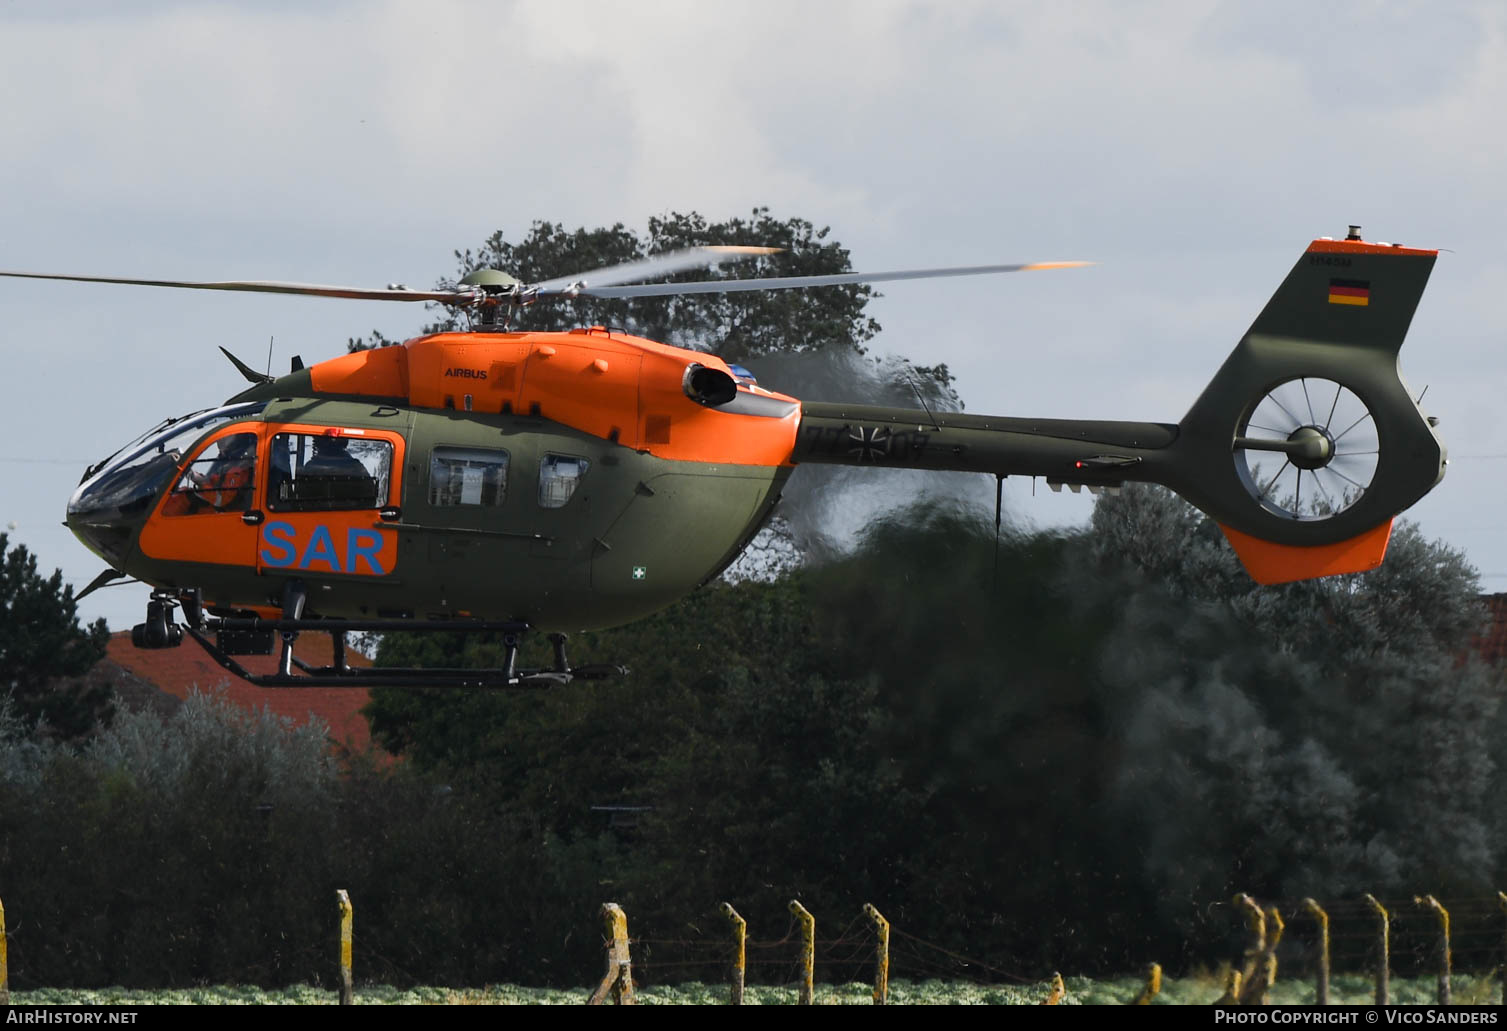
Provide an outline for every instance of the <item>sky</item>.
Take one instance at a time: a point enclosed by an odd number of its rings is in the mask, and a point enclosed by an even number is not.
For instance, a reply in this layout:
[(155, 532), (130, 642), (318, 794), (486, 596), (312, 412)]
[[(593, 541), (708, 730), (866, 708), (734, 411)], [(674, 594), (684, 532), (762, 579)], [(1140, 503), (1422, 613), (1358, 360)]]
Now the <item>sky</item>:
[[(1507, 591), (1507, 539), (1497, 531), (1507, 497), (1507, 428), (1503, 424), (1507, 200), (1507, 8), (1495, 3), (1101, 2), (742, 2), (108, 3), (0, 1), (0, 269), (172, 278), (288, 280), (361, 286), (428, 285), (454, 269), (453, 253), (501, 230), (517, 241), (534, 221), (643, 227), (651, 215), (694, 210), (718, 220), (761, 206), (830, 227), (860, 270), (1070, 259), (1098, 261), (1092, 269), (886, 285), (870, 310), (884, 327), (875, 349), (953, 368), (969, 412), (1028, 416), (1178, 421), (1310, 240), (1360, 223), (1367, 238), (1444, 249), (1401, 356), (1403, 371), (1451, 449), (1447, 478), (1406, 516), (1468, 556), (1487, 591)], [(80, 588), (104, 566), (60, 525), (66, 501), (84, 468), (162, 418), (217, 404), (244, 385), (216, 346), (277, 369), (342, 354), (347, 338), (377, 328), (394, 337), (416, 332), (426, 312), (376, 303), (12, 281), (0, 281), (0, 527)], [(1082, 525), (1092, 501), (1010, 480), (1006, 516), (1022, 526)], [(122, 630), (140, 619), (146, 588), (127, 585), (86, 598), (80, 613)]]

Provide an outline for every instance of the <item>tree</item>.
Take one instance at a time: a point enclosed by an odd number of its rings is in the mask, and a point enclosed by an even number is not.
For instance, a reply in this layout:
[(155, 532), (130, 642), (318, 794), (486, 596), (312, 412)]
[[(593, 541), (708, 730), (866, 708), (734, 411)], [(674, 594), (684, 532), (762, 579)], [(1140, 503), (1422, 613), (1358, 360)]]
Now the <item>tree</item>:
[[(521, 329), (562, 330), (581, 325), (615, 326), (662, 342), (716, 352), (732, 360), (759, 358), (767, 354), (833, 350), (860, 353), (881, 327), (863, 311), (874, 290), (866, 285), (806, 290), (762, 291), (616, 300), (582, 298), (569, 303), (538, 303), (515, 315), (514, 326)], [(695, 212), (649, 219), (647, 239), (621, 225), (568, 230), (561, 224), (536, 220), (521, 242), (514, 244), (498, 229), (479, 246), (454, 252), (459, 267), (454, 279), (440, 279), (438, 287), (449, 289), (464, 275), (482, 268), (498, 268), (528, 283), (590, 271), (688, 247), (719, 244), (762, 245), (782, 248), (777, 254), (679, 274), (670, 281), (832, 274), (852, 271), (848, 251), (827, 238), (830, 231), (799, 218), (774, 219), (766, 208), (755, 208), (750, 218), (711, 222)], [(425, 333), (465, 329), (465, 317), (452, 314), (425, 327)], [(395, 342), (375, 330), (370, 339), (352, 339), (352, 348)]]
[(472, 785), (546, 828), (558, 856), (607, 858), (593, 805), (623, 803), (654, 807), (609, 858), (625, 898), (660, 927), (703, 895), (820, 899), (828, 909), (856, 908), (870, 892), (915, 935), (977, 955), (1117, 970), (1147, 954), (1195, 960), (1228, 929), (1207, 907), (1240, 889), (1268, 897), (1486, 890), (1502, 865), (1502, 824), (1490, 802), (1502, 769), (1498, 676), (1462, 658), (1481, 624), (1475, 577), (1458, 553), (1403, 525), (1380, 571), (1273, 588), (1254, 585), (1206, 518), (1165, 490), (1130, 488), (1098, 503), (1092, 528), (1062, 534), (1006, 533), (996, 548), (991, 525), (967, 510), (929, 505), (879, 520), (856, 550), (777, 582), (712, 587), (633, 627), (583, 636), (583, 650), (634, 668), (623, 684), (519, 697), (376, 692), (374, 728), (425, 766)]
[(1275, 896), (1412, 889), (1486, 890), (1496, 872), (1499, 823), (1489, 793), (1502, 751), (1492, 732), (1502, 690), (1500, 675), (1467, 657), (1486, 617), (1475, 572), (1458, 552), (1401, 523), (1381, 569), (1267, 588), (1250, 581), (1212, 523), (1167, 491), (1139, 486), (1100, 501), (1095, 511), (1093, 555), (1079, 602), (1114, 612), (1114, 627), (1103, 643), (1103, 675), (1121, 732), (1113, 795), (1141, 848), (1148, 880), (1181, 886), (1183, 903), (1244, 890)]
[(67, 684), (62, 678), (80, 677), (104, 656), (109, 632), (103, 619), (81, 628), (71, 585), (64, 585), (60, 569), (46, 579), (38, 573), (36, 559), (22, 544), (10, 548), (7, 535), (0, 533), (0, 690), (9, 696), (16, 717), (33, 730), (41, 723), (63, 737), (80, 737), (108, 719), (113, 706), (109, 687), (76, 681)]
[[(903, 360), (855, 363), (882, 327), (864, 311), (869, 300), (880, 295), (867, 285), (612, 300), (581, 298), (572, 302), (538, 303), (515, 314), (514, 327), (552, 332), (582, 325), (611, 325), (659, 341), (715, 353), (734, 361), (803, 358), (775, 363), (781, 372), (771, 380), (779, 389), (796, 390), (807, 399), (862, 400), (873, 403), (914, 403), (919, 393), (930, 406), (950, 411), (961, 406), (947, 365), (919, 366)], [(464, 275), (482, 268), (500, 268), (528, 283), (588, 271), (689, 247), (722, 244), (774, 246), (781, 249), (774, 255), (676, 274), (670, 282), (836, 274), (853, 272), (849, 252), (830, 236), (830, 230), (800, 218), (776, 219), (762, 206), (749, 216), (712, 223), (696, 212), (649, 218), (647, 239), (622, 225), (567, 230), (562, 224), (536, 220), (520, 243), (509, 243), (503, 230), (494, 231), (480, 246), (456, 251), (457, 274), (437, 281), (436, 288), (451, 289)], [(452, 313), (422, 328), (425, 333), (465, 329), (465, 315)], [(375, 329), (367, 336), (348, 340), (351, 351), (399, 342)]]

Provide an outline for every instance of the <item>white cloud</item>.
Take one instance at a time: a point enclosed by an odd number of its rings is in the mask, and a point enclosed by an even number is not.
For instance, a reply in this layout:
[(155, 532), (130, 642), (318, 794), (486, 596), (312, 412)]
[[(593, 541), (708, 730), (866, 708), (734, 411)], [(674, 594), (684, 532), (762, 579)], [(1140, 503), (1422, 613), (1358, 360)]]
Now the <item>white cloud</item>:
[[(0, 191), (0, 267), (370, 283), (426, 283), (451, 269), (450, 252), (501, 228), (517, 239), (535, 217), (592, 226), (693, 209), (724, 218), (761, 204), (829, 226), (867, 269), (1019, 259), (1093, 258), (1101, 268), (968, 284), (895, 284), (878, 308), (888, 347), (954, 366), (972, 410), (1176, 420), (1310, 238), (1361, 221), (1372, 236), (1457, 249), (1442, 259), (1402, 359), (1457, 451), (1507, 449), (1492, 417), (1507, 369), (1501, 304), (1505, 140), (1497, 128), (1507, 104), (1507, 15), (1494, 3), (1265, 6), (1197, 0), (1069, 3), (463, 3), (436, 3), (49, 5), (0, 6)], [(328, 357), (373, 324), (408, 331), (421, 315), (314, 301), (186, 296), (0, 283), (0, 341), (8, 359), (0, 435), (17, 446), (89, 458), (156, 418), (218, 400), (237, 386), (212, 345), (223, 342), (254, 360), (276, 334), (279, 356)], [(1429, 518), (1467, 526), (1507, 498), (1491, 468), (1461, 460), (1428, 505)], [(55, 524), (66, 484), (8, 514), (24, 527)], [(1507, 572), (1507, 554), (1488, 532), (1460, 531), (1483, 563)], [(78, 547), (50, 542), (43, 563), (91, 566)]]

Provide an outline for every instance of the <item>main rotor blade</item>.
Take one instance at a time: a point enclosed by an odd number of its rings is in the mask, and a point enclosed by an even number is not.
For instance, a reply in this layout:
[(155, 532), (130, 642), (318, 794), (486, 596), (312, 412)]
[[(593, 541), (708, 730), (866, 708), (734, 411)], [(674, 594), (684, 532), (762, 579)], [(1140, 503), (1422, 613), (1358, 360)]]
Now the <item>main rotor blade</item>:
[(580, 296), (603, 298), (623, 298), (798, 288), (916, 279), (964, 276), (1083, 267), (1095, 263), (1082, 261), (1062, 261), (1016, 264), (906, 270), (877, 273), (852, 273), (755, 279), (732, 279), (690, 283), (672, 283), (603, 287), (586, 286), (575, 292)]
[(724, 262), (741, 260), (778, 253), (780, 248), (757, 246), (718, 245), (693, 247), (654, 255), (649, 258), (530, 284), (529, 291), (537, 291), (538, 296), (572, 296), (582, 293), (585, 287), (595, 288), (633, 282), (695, 268), (715, 266)]
[(0, 271), (0, 277), (21, 278), (207, 290), (284, 294), (338, 298), (393, 301), (436, 301), (447, 304), (462, 305), (473, 303), (478, 295), (470, 291), (423, 291), (403, 289), (373, 289), (264, 281), (181, 281)]

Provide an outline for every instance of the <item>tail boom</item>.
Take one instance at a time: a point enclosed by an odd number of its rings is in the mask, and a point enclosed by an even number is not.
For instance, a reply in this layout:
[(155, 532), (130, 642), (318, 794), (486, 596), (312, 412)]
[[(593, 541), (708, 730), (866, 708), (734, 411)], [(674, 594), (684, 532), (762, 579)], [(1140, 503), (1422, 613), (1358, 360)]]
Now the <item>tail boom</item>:
[(1112, 485), (1128, 480), (1151, 479), (1146, 468), (1157, 465), (1178, 436), (1177, 426), (1155, 423), (1055, 420), (981, 416), (876, 406), (804, 402), (792, 461), (820, 463), (1037, 476), (1063, 482)]
[(804, 404), (792, 462), (815, 462), (1036, 476), (1095, 489), (1139, 480), (1169, 486), (1216, 520), (1255, 580), (1270, 583), (1372, 569), (1382, 562), (1394, 516), (1421, 498), (1442, 478), (1446, 462), (1443, 444), (1401, 380), (1396, 359), (1438, 253), (1353, 239), (1313, 241), (1180, 424), (1006, 418), (845, 404)]

